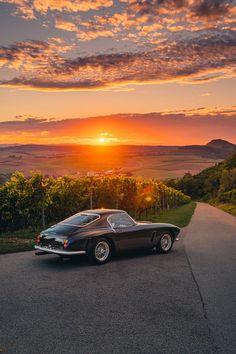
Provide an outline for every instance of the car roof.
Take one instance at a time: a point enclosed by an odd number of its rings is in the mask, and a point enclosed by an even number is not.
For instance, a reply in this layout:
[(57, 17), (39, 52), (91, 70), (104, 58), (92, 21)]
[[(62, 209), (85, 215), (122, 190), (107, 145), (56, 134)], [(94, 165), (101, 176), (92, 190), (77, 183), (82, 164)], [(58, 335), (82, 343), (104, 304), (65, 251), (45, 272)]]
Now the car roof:
[(80, 213), (86, 213), (97, 214), (102, 216), (106, 215), (110, 215), (118, 213), (127, 213), (123, 210), (115, 209), (105, 209), (101, 208), (103, 209), (94, 209), (86, 210)]

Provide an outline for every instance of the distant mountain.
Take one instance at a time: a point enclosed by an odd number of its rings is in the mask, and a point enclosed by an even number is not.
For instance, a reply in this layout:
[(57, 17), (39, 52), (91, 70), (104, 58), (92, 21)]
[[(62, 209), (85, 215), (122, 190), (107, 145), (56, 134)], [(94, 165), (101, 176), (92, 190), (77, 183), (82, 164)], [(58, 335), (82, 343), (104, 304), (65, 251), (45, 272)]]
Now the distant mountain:
[(3, 148), (8, 148), (20, 146), (20, 144), (0, 144), (0, 149)]
[(235, 152), (236, 152), (236, 145), (224, 140), (218, 139), (216, 139), (211, 141), (205, 145), (195, 145), (181, 146), (176, 149), (176, 153), (178, 150), (181, 154), (194, 155), (198, 155), (204, 157), (209, 157), (221, 159), (224, 159)]
[(228, 148), (235, 149), (236, 145), (225, 140), (219, 139), (215, 139), (213, 140), (212, 140), (208, 143), (206, 145), (211, 147), (218, 148), (224, 148), (224, 149)]

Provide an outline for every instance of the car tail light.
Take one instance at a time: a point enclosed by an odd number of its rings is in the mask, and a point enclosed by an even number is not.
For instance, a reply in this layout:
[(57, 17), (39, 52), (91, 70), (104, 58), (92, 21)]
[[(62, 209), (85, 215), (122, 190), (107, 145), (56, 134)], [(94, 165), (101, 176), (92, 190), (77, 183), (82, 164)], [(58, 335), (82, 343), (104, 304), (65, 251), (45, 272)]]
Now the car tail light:
[(66, 248), (68, 247), (69, 243), (69, 241), (68, 240), (64, 240), (63, 243), (63, 247)]
[(40, 243), (40, 236), (39, 234), (36, 238), (36, 245), (39, 245)]

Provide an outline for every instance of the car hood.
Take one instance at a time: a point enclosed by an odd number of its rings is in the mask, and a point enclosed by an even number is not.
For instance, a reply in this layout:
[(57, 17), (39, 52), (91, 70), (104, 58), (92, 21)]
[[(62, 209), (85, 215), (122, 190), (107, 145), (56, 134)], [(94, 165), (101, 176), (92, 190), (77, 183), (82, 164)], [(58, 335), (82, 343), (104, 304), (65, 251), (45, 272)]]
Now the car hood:
[(152, 229), (153, 227), (162, 228), (173, 228), (179, 230), (181, 229), (177, 226), (172, 224), (166, 223), (155, 223), (148, 221), (144, 221), (142, 222), (138, 222), (137, 225), (142, 226), (144, 225), (148, 227), (149, 225)]

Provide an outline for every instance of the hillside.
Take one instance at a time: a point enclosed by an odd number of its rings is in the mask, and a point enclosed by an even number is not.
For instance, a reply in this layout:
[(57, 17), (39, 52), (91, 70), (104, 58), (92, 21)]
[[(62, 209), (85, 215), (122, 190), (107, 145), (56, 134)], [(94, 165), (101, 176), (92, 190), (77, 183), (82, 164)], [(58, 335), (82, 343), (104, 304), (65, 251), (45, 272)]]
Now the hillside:
[(219, 202), (227, 202), (231, 203), (236, 204), (236, 153), (235, 153), (229, 157), (216, 165), (205, 169), (198, 174), (192, 175), (190, 173), (186, 173), (183, 178), (176, 180), (169, 180), (168, 184), (182, 191), (190, 196), (195, 199), (202, 199), (207, 201), (212, 200)]

